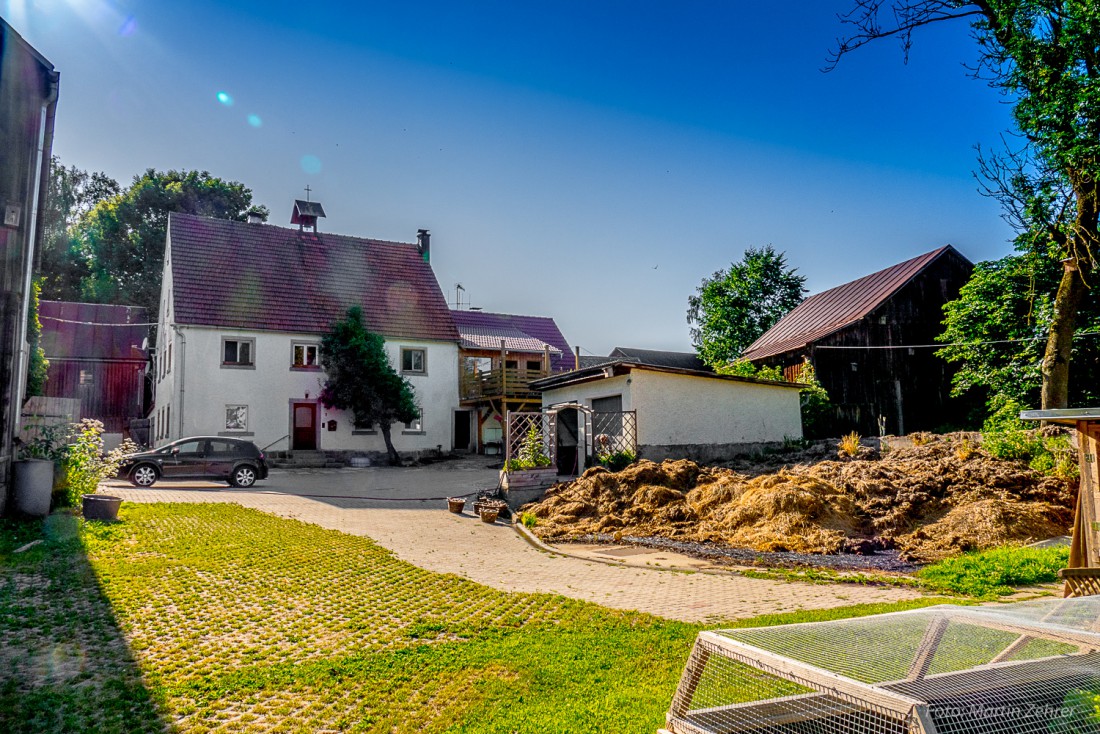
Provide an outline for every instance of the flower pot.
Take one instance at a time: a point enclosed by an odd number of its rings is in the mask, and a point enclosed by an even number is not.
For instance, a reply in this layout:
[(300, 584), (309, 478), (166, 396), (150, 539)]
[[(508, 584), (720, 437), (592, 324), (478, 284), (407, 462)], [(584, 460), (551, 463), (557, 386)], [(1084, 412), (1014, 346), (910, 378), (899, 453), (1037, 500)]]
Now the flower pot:
[(28, 459), (13, 462), (14, 501), (16, 512), (25, 516), (44, 517), (49, 514), (54, 476), (54, 464), (51, 460)]
[(84, 494), (82, 498), (82, 508), (84, 519), (91, 520), (112, 521), (117, 520), (119, 508), (122, 501), (119, 497), (95, 494)]
[(465, 503), (465, 498), (448, 498), (448, 508), (450, 512), (458, 514), (463, 511)]
[(493, 505), (492, 507), (484, 506), (480, 509), (479, 516), (481, 521), (488, 524), (495, 523), (498, 517), (499, 509)]

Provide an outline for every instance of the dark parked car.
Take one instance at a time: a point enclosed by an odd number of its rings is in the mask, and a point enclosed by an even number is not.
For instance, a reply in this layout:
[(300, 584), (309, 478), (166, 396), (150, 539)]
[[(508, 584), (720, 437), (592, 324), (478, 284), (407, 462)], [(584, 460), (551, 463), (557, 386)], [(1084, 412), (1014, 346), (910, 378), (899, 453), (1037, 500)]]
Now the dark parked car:
[(138, 487), (148, 487), (161, 479), (199, 479), (224, 480), (235, 486), (247, 487), (268, 476), (268, 467), (263, 453), (250, 441), (224, 437), (191, 437), (181, 439), (156, 449), (128, 455), (123, 460), (118, 471), (119, 478), (125, 478)]

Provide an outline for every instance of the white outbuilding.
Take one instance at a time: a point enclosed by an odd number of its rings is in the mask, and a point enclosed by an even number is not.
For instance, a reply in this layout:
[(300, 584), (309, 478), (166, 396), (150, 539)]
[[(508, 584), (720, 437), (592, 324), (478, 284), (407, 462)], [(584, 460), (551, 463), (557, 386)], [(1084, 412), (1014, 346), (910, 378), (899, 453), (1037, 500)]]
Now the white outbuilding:
[[(599, 413), (633, 412), (639, 457), (655, 460), (686, 458), (705, 461), (758, 452), (765, 448), (802, 437), (798, 384), (716, 374), (692, 354), (618, 348), (603, 362), (592, 363), (577, 370), (551, 376), (532, 384), (541, 391), (543, 408), (573, 406)], [(592, 444), (592, 437), (578, 436), (578, 445)]]

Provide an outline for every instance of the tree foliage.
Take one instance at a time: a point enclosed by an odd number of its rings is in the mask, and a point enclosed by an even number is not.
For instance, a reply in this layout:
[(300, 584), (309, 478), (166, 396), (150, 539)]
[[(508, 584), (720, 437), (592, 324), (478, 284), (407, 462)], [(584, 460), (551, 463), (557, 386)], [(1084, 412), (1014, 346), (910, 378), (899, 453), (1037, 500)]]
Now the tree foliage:
[(805, 277), (796, 274), (796, 269), (787, 266), (785, 253), (777, 253), (770, 244), (760, 248), (748, 248), (741, 260), (703, 280), (695, 295), (690, 296), (687, 317), (694, 345), (701, 359), (710, 366), (722, 365), (737, 359), (745, 349), (783, 316), (799, 304), (805, 296)]
[[(1029, 213), (1027, 205), (1019, 211), (1028, 215), (1020, 232), (1042, 252), (1056, 251), (1062, 259), (1071, 259), (1052, 292), (1046, 345), (1041, 363), (1041, 403), (1044, 408), (1066, 407), (1069, 397), (1069, 370), (1079, 311), (1096, 298), (1091, 289), (1100, 220), (1100, 5), (1090, 0), (855, 0), (851, 11), (841, 18), (853, 31), (841, 41), (830, 63), (832, 67), (847, 53), (879, 38), (899, 38), (907, 55), (916, 29), (940, 22), (958, 20), (968, 22), (979, 52), (979, 63), (973, 74), (1003, 92), (1013, 105), (1015, 131), (1025, 143), (1025, 150), (1017, 154), (1023, 165), (1008, 167), (1013, 171), (1006, 180), (994, 175), (994, 184), (1011, 195), (1023, 189), (1028, 195), (1017, 199), (1041, 206)], [(1031, 184), (1024, 187), (1020, 175), (1031, 178)]]
[(43, 298), (50, 300), (79, 301), (83, 298), (82, 281), (90, 275), (90, 264), (71, 234), (75, 225), (101, 202), (118, 196), (121, 192), (119, 183), (102, 172), (86, 172), (74, 166), (65, 167), (58, 156), (52, 156), (46, 209), (42, 218), (43, 234), (43, 245), (39, 263)]
[(41, 323), (39, 317), (41, 282), (37, 280), (32, 283), (31, 301), (28, 313), (27, 336), (29, 347), (28, 373), (24, 398), (43, 395), (48, 377), (49, 362), (40, 343), (41, 335)]
[(323, 337), (320, 349), (320, 362), (327, 375), (319, 398), (325, 406), (351, 412), (355, 425), (364, 427), (377, 425), (383, 434), (391, 463), (397, 463), (399, 458), (391, 439), (391, 425), (396, 422), (408, 423), (417, 419), (419, 412), (411, 384), (394, 370), (385, 351), (383, 337), (367, 330), (363, 322), (362, 308), (356, 306), (349, 309), (344, 320), (333, 324), (329, 333)]
[[(1053, 309), (1053, 297), (1062, 273), (1061, 263), (1034, 252), (1025, 251), (994, 261), (978, 263), (969, 281), (962, 288), (958, 299), (945, 305), (945, 330), (938, 340), (949, 343), (937, 353), (960, 367), (953, 377), (952, 393), (956, 395), (972, 392), (984, 393), (990, 413), (1004, 397), (1026, 406), (1039, 406), (1042, 381), (1041, 364)], [(1075, 367), (1069, 386), (1069, 401), (1074, 404), (1094, 404), (1100, 395), (1100, 342), (1088, 333), (1100, 329), (1100, 304), (1091, 298), (1081, 310), (1077, 322), (1078, 339), (1074, 343), (1073, 360)]]
[(157, 171), (149, 168), (144, 174), (137, 176), (127, 190), (101, 200), (70, 228), (73, 254), (82, 271), (80, 279), (80, 295), (85, 300), (102, 303), (123, 303), (146, 307), (152, 313), (157, 313), (169, 213), (176, 212), (243, 221), (251, 210), (267, 215), (266, 208), (252, 206), (252, 191), (239, 182), (227, 182), (204, 171)]

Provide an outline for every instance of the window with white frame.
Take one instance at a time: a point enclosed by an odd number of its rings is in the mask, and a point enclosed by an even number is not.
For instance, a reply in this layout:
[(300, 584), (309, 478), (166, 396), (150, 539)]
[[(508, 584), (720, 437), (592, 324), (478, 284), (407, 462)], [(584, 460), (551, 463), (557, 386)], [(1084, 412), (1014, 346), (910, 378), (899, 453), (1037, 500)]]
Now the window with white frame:
[(225, 431), (239, 431), (243, 432), (248, 430), (248, 405), (225, 405), (225, 411), (226, 415), (225, 422)]
[(403, 433), (419, 433), (423, 432), (423, 411), (419, 407), (416, 418), (412, 421), (404, 423)]
[(292, 368), (297, 369), (319, 369), (319, 345), (307, 343), (292, 343)]
[(232, 338), (223, 338), (222, 342), (223, 348), (223, 354), (222, 367), (254, 367), (254, 339)]
[(426, 373), (426, 350), (422, 348), (402, 348), (401, 353), (401, 370), (403, 373), (416, 374), (422, 374)]

